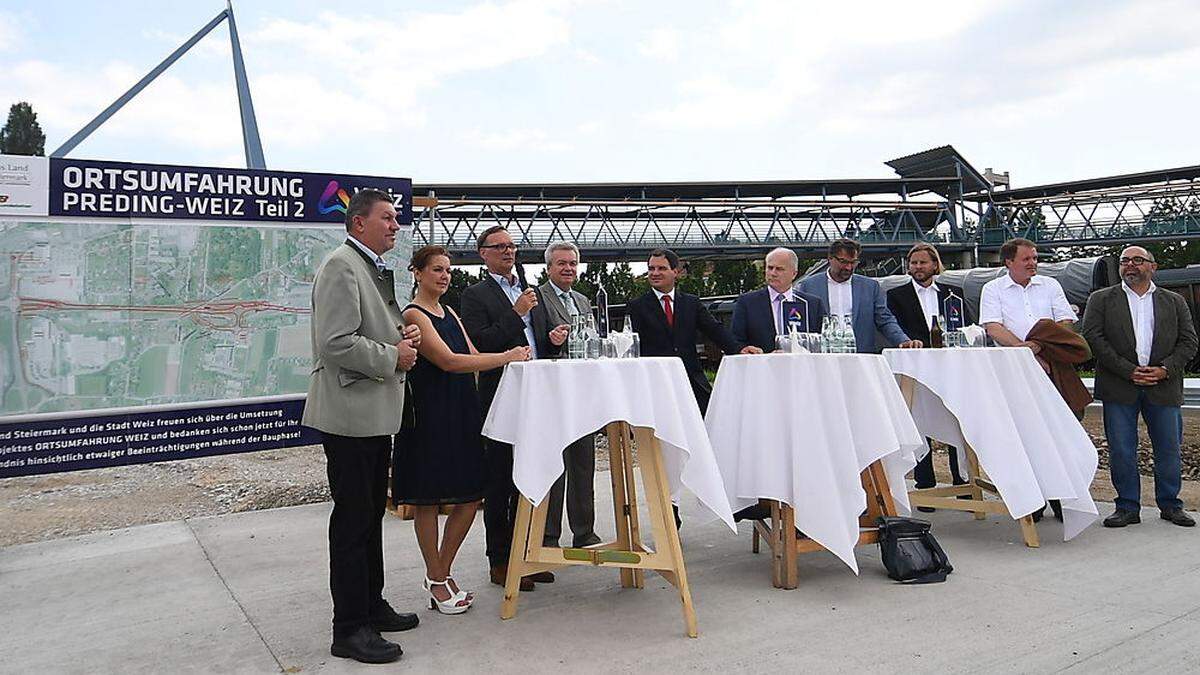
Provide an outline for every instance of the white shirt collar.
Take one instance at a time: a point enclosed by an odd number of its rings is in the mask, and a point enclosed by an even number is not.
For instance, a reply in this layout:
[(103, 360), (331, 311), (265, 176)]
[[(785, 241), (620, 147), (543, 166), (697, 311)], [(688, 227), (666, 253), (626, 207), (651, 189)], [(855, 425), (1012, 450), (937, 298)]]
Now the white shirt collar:
[(519, 285), (519, 281), (517, 279), (515, 274), (510, 274), (510, 276), (506, 278), (505, 276), (488, 271), (490, 275), (498, 284), (505, 284), (511, 287)]
[(386, 267), (386, 263), (381, 257), (360, 241), (353, 236), (348, 234), (348, 239), (358, 248), (362, 251), (373, 261), (374, 261), (377, 267)]
[(829, 283), (834, 284), (838, 286), (844, 286), (852, 283), (853, 275), (844, 282), (839, 282), (834, 279), (827, 270), (827, 276)]
[(1006, 272), (1003, 277), (1005, 279), (1004, 286), (1007, 287), (1015, 286), (1021, 288), (1028, 288), (1029, 286), (1042, 285), (1042, 280), (1038, 274), (1033, 275), (1030, 279), (1028, 285), (1024, 287), (1014, 281), (1010, 273)]
[(769, 297), (772, 302), (775, 302), (777, 297), (782, 295), (785, 300), (790, 300), (792, 296), (792, 289), (789, 288), (781, 293), (768, 285), (767, 288), (769, 292)]
[(919, 284), (914, 278), (912, 281), (914, 288), (918, 293), (922, 291), (931, 290), (936, 293), (940, 291), (935, 281), (930, 283), (929, 287), (924, 287)]
[(561, 296), (565, 294), (569, 295), (573, 288), (564, 289), (560, 287), (552, 281), (550, 281), (551, 286), (554, 290), (557, 295)]
[(1125, 281), (1121, 281), (1121, 285), (1125, 292), (1129, 295), (1139, 299), (1144, 299), (1151, 296), (1157, 289), (1156, 285), (1151, 280), (1149, 288), (1145, 294), (1139, 296)]
[(656, 289), (652, 289), (656, 295), (658, 301), (661, 305), (663, 296), (670, 296), (673, 303), (675, 302), (675, 287), (668, 293), (662, 293)]

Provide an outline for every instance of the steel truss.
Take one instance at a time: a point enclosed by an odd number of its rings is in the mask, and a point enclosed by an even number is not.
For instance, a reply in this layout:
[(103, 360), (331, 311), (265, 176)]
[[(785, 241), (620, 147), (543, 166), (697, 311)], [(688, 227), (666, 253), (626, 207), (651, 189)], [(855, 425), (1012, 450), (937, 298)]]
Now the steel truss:
[(981, 248), (994, 249), (1009, 238), (1019, 237), (1054, 246), (1099, 245), (1128, 241), (1169, 240), (1200, 237), (1200, 166), (1161, 171), (997, 192), (987, 197), (980, 195), (967, 196), (965, 203), (975, 202), (977, 208), (967, 207), (981, 225), (978, 234)]
[(477, 259), (476, 237), (492, 225), (504, 225), (521, 249), (521, 259), (530, 262), (540, 259), (545, 246), (560, 239), (575, 243), (589, 260), (627, 260), (642, 257), (655, 248), (670, 248), (688, 257), (739, 258), (758, 256), (779, 245), (803, 252), (824, 250), (832, 240), (847, 236), (859, 240), (872, 254), (892, 254), (906, 250), (916, 241), (927, 241), (959, 250), (972, 249), (973, 243), (962, 238), (952, 204), (942, 200), (868, 199), (764, 199), (730, 198), (662, 200), (597, 199), (583, 196), (575, 198), (524, 199), (457, 198), (417, 199), (413, 225), (414, 245), (437, 244), (447, 247), (457, 259)]

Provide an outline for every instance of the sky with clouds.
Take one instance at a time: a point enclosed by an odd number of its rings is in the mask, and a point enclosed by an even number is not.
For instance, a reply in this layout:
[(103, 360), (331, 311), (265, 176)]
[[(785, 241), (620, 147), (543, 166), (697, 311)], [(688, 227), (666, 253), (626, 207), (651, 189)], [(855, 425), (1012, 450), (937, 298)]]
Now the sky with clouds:
[[(1015, 186), (1200, 164), (1200, 2), (1185, 0), (1050, 2), (1036, 0), (813, 3), (765, 0), (654, 2), (615, 0), (455, 2), (338, 2), (240, 0), (234, 6), (269, 168), (413, 177), (418, 182), (520, 182), (795, 179), (890, 176), (884, 160), (951, 143), (980, 169), (1010, 170)], [(2, 0), (0, 8), (0, 102), (31, 101), (47, 135), (47, 151), (55, 148), (223, 8), (224, 0), (79, 2)], [(244, 165), (227, 29), (221, 26), (71, 154), (75, 157), (234, 167)]]

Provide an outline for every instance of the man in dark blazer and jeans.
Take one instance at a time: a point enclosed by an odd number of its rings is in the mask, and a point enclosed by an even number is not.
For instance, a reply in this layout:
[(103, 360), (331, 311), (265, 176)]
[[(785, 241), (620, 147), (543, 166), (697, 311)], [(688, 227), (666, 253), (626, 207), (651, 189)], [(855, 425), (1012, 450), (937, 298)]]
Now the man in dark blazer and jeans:
[[(962, 322), (964, 326), (974, 322), (966, 305), (963, 290), (956, 286), (934, 281), (934, 277), (944, 270), (937, 250), (931, 244), (921, 242), (913, 246), (906, 256), (911, 282), (887, 291), (887, 305), (906, 335), (927, 345), (931, 345), (930, 329), (933, 316), (944, 316), (947, 298), (953, 293), (960, 299), (963, 313)], [(933, 467), (933, 457), (930, 451), (914, 468), (915, 487), (919, 489), (934, 488), (937, 483)], [(958, 485), (967, 482), (960, 472), (957, 450), (951, 447), (949, 461), (953, 484)], [(933, 511), (933, 507), (917, 507), (922, 511)]]
[[(497, 225), (484, 230), (477, 239), (477, 247), (488, 273), (483, 280), (464, 289), (460, 302), (460, 317), (470, 339), (480, 352), (502, 352), (517, 346), (530, 346), (534, 358), (547, 358), (549, 350), (556, 350), (562, 345), (539, 344), (535, 337), (539, 332), (547, 333), (545, 308), (540, 309), (536, 294), (514, 271), (517, 247), (504, 227)], [(519, 495), (512, 480), (513, 450), (510, 444), (485, 439), (487, 484), (484, 502), (484, 522), (491, 583), (504, 585)], [(485, 418), (497, 391), (503, 368), (479, 373), (480, 400)], [(522, 578), (521, 590), (533, 590), (534, 582), (554, 582), (553, 572), (543, 572)], [(565, 337), (565, 332), (558, 331), (560, 337)]]
[(1197, 335), (1186, 301), (1176, 293), (1157, 288), (1151, 280), (1157, 267), (1152, 255), (1144, 247), (1125, 247), (1119, 259), (1122, 283), (1090, 294), (1082, 328), (1096, 360), (1095, 398), (1102, 400), (1105, 432), (1109, 447), (1111, 478), (1117, 492), (1115, 512), (1103, 521), (1106, 527), (1123, 527), (1140, 522), (1140, 480), (1137, 463), (1137, 414), (1145, 419), (1154, 454), (1155, 499), (1162, 519), (1187, 528), (1196, 524), (1183, 510), (1180, 498), (1183, 383), (1184, 368), (1198, 351)]

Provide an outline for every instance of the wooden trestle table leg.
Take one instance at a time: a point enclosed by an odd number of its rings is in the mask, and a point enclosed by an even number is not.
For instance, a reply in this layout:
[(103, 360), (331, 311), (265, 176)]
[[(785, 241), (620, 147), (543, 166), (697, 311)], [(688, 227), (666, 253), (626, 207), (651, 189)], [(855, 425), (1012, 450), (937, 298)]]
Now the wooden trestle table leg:
[(667, 553), (669, 570), (659, 570), (665, 578), (678, 588), (687, 634), (690, 638), (698, 636), (697, 622), (687, 577), (682, 550), (671, 506), (670, 489), (663, 466), (660, 444), (649, 428), (635, 427), (633, 431), (638, 448), (639, 460), (655, 544), (659, 553)]

